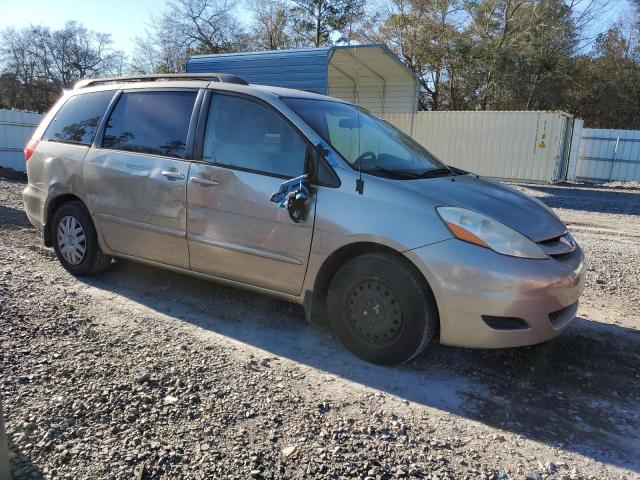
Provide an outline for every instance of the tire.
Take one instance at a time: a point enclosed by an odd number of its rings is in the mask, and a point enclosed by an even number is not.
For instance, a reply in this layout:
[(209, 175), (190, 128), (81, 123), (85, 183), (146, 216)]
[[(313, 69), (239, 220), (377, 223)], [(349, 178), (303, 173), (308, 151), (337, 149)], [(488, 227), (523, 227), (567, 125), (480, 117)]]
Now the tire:
[(336, 272), (329, 286), (327, 305), (332, 327), (344, 346), (357, 356), (372, 363), (384, 365), (395, 365), (407, 362), (422, 352), (435, 336), (439, 326), (437, 306), (432, 292), (419, 272), (407, 261), (387, 253), (370, 253), (349, 260)]
[[(71, 201), (60, 206), (53, 215), (51, 230), (52, 243), (58, 260), (67, 271), (76, 276), (90, 276), (106, 270), (112, 262), (112, 257), (104, 254), (99, 247), (95, 227), (90, 215), (82, 203), (78, 201)], [(65, 247), (72, 245), (71, 249)]]

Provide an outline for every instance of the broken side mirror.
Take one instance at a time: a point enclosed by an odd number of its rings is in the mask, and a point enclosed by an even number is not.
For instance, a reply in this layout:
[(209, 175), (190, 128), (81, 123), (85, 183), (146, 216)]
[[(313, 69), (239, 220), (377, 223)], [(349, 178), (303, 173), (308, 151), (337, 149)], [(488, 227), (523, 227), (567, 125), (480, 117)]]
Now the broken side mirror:
[(276, 203), (279, 208), (287, 208), (290, 217), (295, 223), (299, 223), (305, 219), (307, 212), (307, 204), (310, 197), (310, 186), (308, 180), (308, 173), (304, 175), (291, 179), (280, 184), (279, 190), (271, 195), (270, 201)]

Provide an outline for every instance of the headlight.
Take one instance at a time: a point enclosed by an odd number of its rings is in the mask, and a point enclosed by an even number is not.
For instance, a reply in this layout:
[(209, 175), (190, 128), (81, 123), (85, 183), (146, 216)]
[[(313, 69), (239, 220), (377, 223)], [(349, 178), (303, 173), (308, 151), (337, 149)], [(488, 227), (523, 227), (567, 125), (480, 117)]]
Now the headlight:
[(437, 212), (455, 237), (461, 240), (491, 249), (498, 253), (511, 256), (524, 258), (541, 259), (547, 258), (546, 254), (532, 241), (518, 232), (488, 217), (473, 211), (457, 207), (438, 207)]

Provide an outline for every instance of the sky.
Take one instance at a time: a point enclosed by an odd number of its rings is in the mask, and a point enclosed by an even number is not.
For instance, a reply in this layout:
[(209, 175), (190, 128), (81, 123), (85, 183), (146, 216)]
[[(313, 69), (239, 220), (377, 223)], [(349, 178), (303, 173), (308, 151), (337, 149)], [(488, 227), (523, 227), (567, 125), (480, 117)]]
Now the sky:
[[(66, 21), (75, 20), (96, 31), (103, 33), (110, 33), (116, 49), (120, 49), (129, 55), (133, 51), (135, 37), (143, 35), (151, 20), (152, 15), (161, 12), (167, 2), (162, 0), (0, 0), (0, 31), (9, 26), (24, 27), (30, 24), (48, 26), (55, 29), (63, 26)], [(621, 19), (629, 6), (628, 0), (612, 0), (611, 8), (595, 27), (599, 29)], [(238, 9), (240, 20), (246, 23), (249, 17), (246, 11)]]
[[(0, 0), (0, 31), (9, 26), (18, 27), (23, 27), (31, 24), (48, 26), (55, 29), (63, 26), (66, 21), (75, 20), (83, 24), (90, 29), (103, 33), (111, 33), (115, 48), (123, 50), (127, 54), (131, 53), (134, 47), (134, 40), (136, 36), (142, 36), (150, 23), (152, 15), (162, 11), (167, 1), (161, 0), (10, 0)], [(246, 21), (247, 14), (243, 12), (239, 14)]]

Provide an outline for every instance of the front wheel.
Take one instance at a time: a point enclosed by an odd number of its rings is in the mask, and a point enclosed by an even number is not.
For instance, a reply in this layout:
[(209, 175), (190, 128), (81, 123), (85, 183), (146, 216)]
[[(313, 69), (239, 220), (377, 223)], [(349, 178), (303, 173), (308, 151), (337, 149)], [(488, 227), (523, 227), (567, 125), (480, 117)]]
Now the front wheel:
[(73, 201), (63, 204), (55, 213), (52, 220), (52, 231), (53, 245), (58, 259), (64, 268), (75, 276), (89, 276), (103, 271), (111, 264), (112, 258), (102, 252), (98, 243), (96, 231), (91, 217), (81, 202)]
[(354, 354), (367, 361), (378, 364), (391, 365), (403, 363), (417, 356), (434, 339), (439, 323), (436, 303), (431, 291), (421, 276), (412, 265), (388, 253), (370, 253), (351, 259), (338, 270), (330, 283), (327, 301), (332, 327), (343, 344)]

